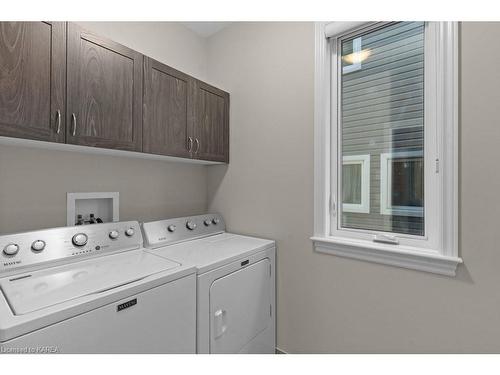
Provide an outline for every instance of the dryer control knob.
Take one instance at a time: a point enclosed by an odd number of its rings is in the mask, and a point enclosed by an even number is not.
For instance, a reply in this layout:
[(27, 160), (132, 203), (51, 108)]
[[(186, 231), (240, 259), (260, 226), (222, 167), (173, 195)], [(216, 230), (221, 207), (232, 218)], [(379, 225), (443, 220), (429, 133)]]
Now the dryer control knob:
[(45, 249), (46, 243), (42, 240), (37, 240), (32, 243), (31, 248), (34, 251), (39, 252)]
[(8, 244), (3, 250), (4, 254), (12, 256), (13, 255), (17, 254), (17, 253), (19, 250), (19, 246), (16, 244)]
[(211, 220), (210, 219), (206, 219), (205, 221), (204, 219), (204, 225), (206, 226), (210, 226), (211, 224)]
[(126, 236), (130, 237), (134, 235), (135, 232), (133, 228), (128, 228), (125, 232)]
[(72, 238), (72, 241), (74, 245), (80, 247), (86, 245), (88, 240), (88, 236), (86, 234), (82, 233), (77, 233), (79, 234), (75, 234)]
[(173, 232), (176, 230), (176, 226), (172, 224), (168, 226), (167, 229), (168, 231), (172, 233)]
[(119, 232), (116, 230), (111, 230), (113, 231), (109, 232), (109, 238), (112, 239), (117, 239), (119, 236)]
[(215, 225), (216, 225), (220, 222), (219, 218), (215, 217), (212, 219), (212, 223)]
[(197, 226), (195, 222), (191, 221), (187, 221), (186, 225), (187, 229), (192, 230), (194, 230)]

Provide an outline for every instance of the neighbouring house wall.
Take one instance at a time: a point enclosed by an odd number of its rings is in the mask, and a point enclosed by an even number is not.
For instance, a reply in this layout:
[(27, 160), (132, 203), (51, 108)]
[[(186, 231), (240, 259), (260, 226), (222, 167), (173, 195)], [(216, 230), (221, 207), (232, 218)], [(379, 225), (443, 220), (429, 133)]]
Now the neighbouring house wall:
[(461, 29), (461, 53), (460, 230), (460, 254), (464, 261), (454, 278), (316, 253), (309, 239), (313, 230), (313, 179), (314, 25), (310, 23), (237, 23), (209, 38), (208, 74), (211, 80), (231, 92), (231, 165), (208, 167), (209, 209), (221, 212), (225, 217), (229, 230), (276, 239), (278, 246), (278, 347), (291, 353), (334, 352), (500, 352), (500, 253), (498, 237), (500, 176), (497, 165), (500, 158), (500, 130), (498, 123), (500, 49), (496, 47), (500, 34), (500, 23), (463, 23)]
[[(66, 192), (120, 191), (120, 220), (152, 220), (168, 217), (190, 215), (205, 212), (207, 204), (206, 189), (206, 168), (202, 166), (111, 156), (98, 156), (72, 152), (41, 150), (22, 147), (0, 146), (0, 233), (5, 233), (66, 225)], [(178, 23), (116, 22), (81, 23), (83, 27), (110, 38), (179, 69), (202, 79), (206, 79), (206, 40)]]

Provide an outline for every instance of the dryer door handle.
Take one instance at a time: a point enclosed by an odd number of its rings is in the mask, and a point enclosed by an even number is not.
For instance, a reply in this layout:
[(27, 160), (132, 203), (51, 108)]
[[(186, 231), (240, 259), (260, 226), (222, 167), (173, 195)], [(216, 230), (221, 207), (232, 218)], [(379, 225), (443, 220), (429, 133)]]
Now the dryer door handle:
[(224, 335), (227, 329), (227, 314), (226, 310), (220, 309), (214, 313), (214, 338), (217, 339)]

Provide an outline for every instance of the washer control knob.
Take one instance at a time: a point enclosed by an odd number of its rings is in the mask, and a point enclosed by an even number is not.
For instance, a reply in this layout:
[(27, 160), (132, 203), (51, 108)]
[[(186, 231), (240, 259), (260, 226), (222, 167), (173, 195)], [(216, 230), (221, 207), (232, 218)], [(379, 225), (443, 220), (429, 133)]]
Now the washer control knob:
[(125, 232), (126, 236), (131, 237), (135, 234), (135, 232), (133, 228), (128, 228)]
[(211, 220), (210, 219), (206, 219), (205, 221), (204, 219), (204, 225), (206, 226), (210, 226), (211, 224)]
[(39, 252), (45, 249), (46, 243), (42, 240), (37, 240), (32, 243), (31, 248), (34, 251)]
[(220, 221), (220, 219), (216, 217), (215, 217), (212, 219), (212, 223), (215, 225), (217, 225)]
[(72, 241), (74, 245), (80, 247), (86, 245), (88, 241), (88, 237), (86, 234), (82, 233), (78, 233), (73, 236)]
[(176, 230), (176, 226), (172, 224), (168, 226), (167, 229), (168, 231), (172, 233)]
[(119, 236), (119, 232), (116, 230), (111, 230), (113, 231), (109, 232), (109, 238), (115, 240), (113, 239), (117, 239)]
[(194, 230), (196, 227), (197, 226), (195, 222), (191, 221), (187, 221), (186, 225), (187, 229), (192, 230)]
[(19, 246), (16, 244), (11, 244), (13, 243), (9, 244), (3, 249), (4, 254), (12, 256), (13, 255), (17, 254), (18, 250), (19, 252)]

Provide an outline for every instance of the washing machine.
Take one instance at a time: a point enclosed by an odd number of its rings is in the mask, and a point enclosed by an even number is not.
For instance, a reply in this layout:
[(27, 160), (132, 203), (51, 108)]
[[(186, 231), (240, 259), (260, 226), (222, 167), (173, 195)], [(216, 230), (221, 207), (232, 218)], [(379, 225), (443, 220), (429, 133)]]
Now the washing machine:
[(193, 265), (197, 268), (197, 353), (275, 353), (276, 310), (275, 305), (275, 241), (225, 232), (225, 222), (220, 214), (207, 214), (197, 216), (185, 217), (142, 223), (145, 245), (149, 252), (162, 258), (177, 262), (186, 267)]
[(49, 229), (0, 236), (0, 353), (196, 353), (196, 268), (144, 252), (142, 235), (138, 221), (131, 221)]

